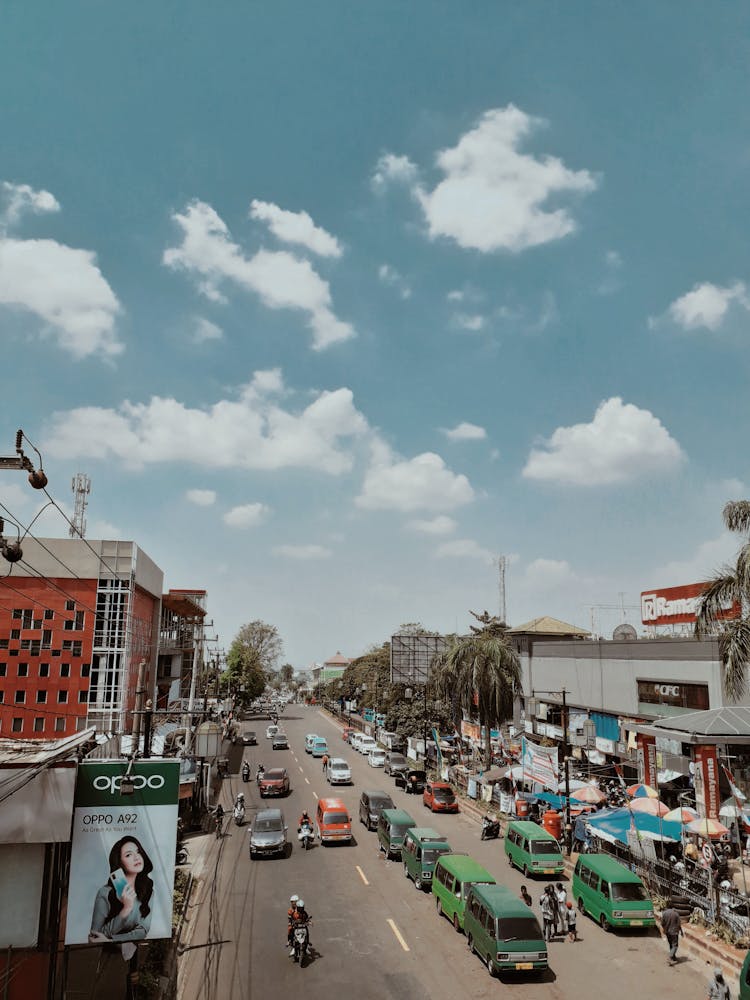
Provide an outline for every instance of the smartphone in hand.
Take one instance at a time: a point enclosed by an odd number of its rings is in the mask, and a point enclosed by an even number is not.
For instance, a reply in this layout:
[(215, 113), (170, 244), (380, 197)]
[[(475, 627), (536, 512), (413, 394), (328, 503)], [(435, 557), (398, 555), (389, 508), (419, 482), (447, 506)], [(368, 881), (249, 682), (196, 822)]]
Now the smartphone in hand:
[(115, 890), (118, 899), (122, 900), (122, 895), (127, 884), (126, 876), (122, 868), (118, 868), (110, 874), (110, 880)]

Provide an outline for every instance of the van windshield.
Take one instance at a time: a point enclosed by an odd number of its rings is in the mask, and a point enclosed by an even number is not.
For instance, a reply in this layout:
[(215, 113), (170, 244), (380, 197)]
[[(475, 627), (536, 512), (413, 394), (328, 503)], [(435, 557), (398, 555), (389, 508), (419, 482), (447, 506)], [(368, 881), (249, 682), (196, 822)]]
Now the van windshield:
[(649, 899), (644, 887), (639, 883), (611, 883), (611, 895), (613, 900), (618, 901), (644, 901)]
[(328, 825), (332, 825), (349, 824), (349, 818), (347, 814), (343, 812), (327, 812), (324, 816), (324, 823)]
[(434, 864), (440, 856), (451, 852), (445, 848), (424, 848), (422, 855), (423, 863), (428, 864)]
[(391, 837), (399, 837), (403, 839), (407, 830), (411, 828), (409, 824), (391, 824), (390, 829), (390, 833)]
[(542, 933), (536, 918), (525, 917), (504, 917), (498, 918), (498, 939), (504, 942), (538, 940), (542, 938)]
[(560, 848), (556, 840), (532, 840), (530, 843), (532, 854), (544, 855), (559, 854), (560, 852)]

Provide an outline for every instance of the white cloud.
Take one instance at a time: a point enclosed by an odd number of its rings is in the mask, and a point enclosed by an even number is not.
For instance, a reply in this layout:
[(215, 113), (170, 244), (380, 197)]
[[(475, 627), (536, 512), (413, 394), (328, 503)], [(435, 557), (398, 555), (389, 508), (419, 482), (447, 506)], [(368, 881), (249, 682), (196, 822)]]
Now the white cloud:
[(273, 234), (283, 242), (297, 244), (305, 247), (312, 252), (324, 257), (339, 258), (343, 253), (337, 238), (322, 228), (315, 225), (310, 215), (306, 211), (294, 212), (282, 209), (273, 203), (253, 199), (250, 208), (250, 217), (265, 222)]
[(86, 534), (87, 538), (103, 539), (107, 540), (112, 539), (118, 539), (122, 537), (122, 530), (109, 521), (100, 519), (89, 522), (86, 529)]
[(193, 335), (193, 339), (195, 343), (202, 343), (215, 340), (219, 340), (223, 338), (223, 331), (218, 325), (203, 317), (196, 317)]
[(264, 521), (270, 512), (270, 508), (261, 503), (250, 503), (233, 507), (223, 515), (224, 522), (229, 526), (243, 529), (257, 526)]
[(330, 558), (332, 554), (331, 550), (323, 546), (315, 544), (299, 545), (298, 546), (286, 544), (274, 548), (274, 553), (283, 557), (296, 560), (306, 561)]
[(599, 405), (591, 423), (558, 428), (547, 441), (532, 449), (523, 473), (526, 478), (587, 486), (608, 485), (625, 482), (644, 476), (664, 473), (678, 465), (684, 457), (680, 446), (651, 412), (623, 402), (620, 397), (612, 397)]
[(379, 157), (372, 179), (372, 186), (377, 191), (382, 191), (391, 183), (412, 184), (417, 178), (417, 166), (406, 156), (387, 153)]
[(460, 302), (464, 300), (465, 296), (465, 292), (461, 290), (455, 289), (448, 292), (446, 296), (447, 301), (452, 302)]
[(361, 493), (356, 499), (356, 504), (364, 509), (397, 510), (407, 512), (420, 510), (445, 511), (454, 509), (470, 502), (474, 496), (474, 492), (466, 476), (454, 473), (447, 468), (441, 457), (433, 453), (422, 453), (409, 460), (399, 458), (382, 442), (376, 441), (373, 447), (371, 463), (366, 473)]
[(544, 558), (539, 558), (529, 563), (525, 570), (523, 582), (531, 592), (543, 592), (552, 590), (577, 581), (578, 579), (567, 561)]
[(695, 285), (693, 289), (671, 303), (668, 309), (670, 319), (685, 330), (693, 330), (702, 327), (715, 332), (722, 324), (732, 303), (736, 302), (746, 309), (750, 309), (745, 283), (739, 281), (728, 287), (721, 287), (708, 282)]
[(716, 538), (706, 541), (697, 546), (685, 559), (672, 561), (654, 568), (649, 579), (644, 581), (644, 585), (660, 587), (678, 586), (689, 583), (706, 581), (725, 564), (735, 564), (738, 548), (738, 538), (736, 534), (725, 531)]
[(565, 194), (590, 192), (597, 186), (594, 176), (586, 170), (572, 171), (557, 157), (546, 156), (540, 158), (519, 151), (520, 144), (543, 123), (511, 105), (485, 112), (476, 126), (461, 137), (456, 146), (438, 152), (436, 161), (445, 178), (431, 191), (415, 184), (413, 192), (423, 210), (431, 238), (445, 237), (455, 240), (460, 247), (488, 252), (503, 249), (516, 252), (562, 238), (576, 230), (575, 220), (567, 209), (550, 205), (551, 200)]
[(354, 405), (351, 391), (346, 388), (322, 392), (302, 410), (283, 409), (273, 397), (284, 391), (280, 371), (257, 372), (249, 383), (239, 388), (233, 399), (222, 399), (205, 408), (191, 407), (173, 398), (154, 397), (147, 403), (122, 402), (117, 408), (83, 407), (55, 413), (45, 432), (44, 448), (52, 457), (118, 460), (136, 468), (155, 463), (182, 462), (208, 468), (248, 468), (255, 469), (310, 468), (337, 476), (350, 469), (353, 461), (346, 444), (369, 431), (367, 421)]
[(442, 429), (442, 431), (449, 440), (454, 441), (481, 440), (485, 439), (487, 435), (485, 429), (477, 425), (467, 422), (463, 422), (451, 429)]
[(58, 201), (49, 191), (33, 189), (29, 184), (14, 184), (3, 180), (1, 187), (6, 206), (1, 218), (8, 227), (15, 224), (26, 211), (35, 214), (58, 212), (61, 207)]
[(206, 489), (188, 489), (185, 494), (188, 501), (198, 506), (205, 507), (213, 505), (217, 499), (217, 495), (214, 490)]
[(485, 325), (485, 317), (480, 314), (456, 314), (454, 318), (457, 325), (462, 329), (472, 332), (477, 332), (482, 330)]
[(482, 547), (475, 541), (471, 539), (458, 539), (442, 543), (438, 546), (435, 552), (436, 556), (443, 558), (461, 558), (476, 559), (490, 565), (494, 562), (495, 557), (490, 551)]
[(451, 534), (457, 527), (455, 520), (445, 515), (439, 515), (431, 519), (425, 520), (416, 519), (409, 522), (407, 527), (424, 534), (436, 536)]
[(408, 283), (396, 269), (387, 264), (382, 264), (378, 269), (378, 278), (386, 285), (396, 288), (403, 299), (407, 299), (411, 297), (411, 289)]
[(335, 316), (331, 307), (330, 287), (313, 268), (309, 261), (299, 258), (286, 251), (273, 252), (262, 249), (251, 257), (246, 257), (239, 245), (232, 240), (227, 226), (210, 205), (195, 200), (187, 206), (184, 213), (174, 213), (173, 218), (183, 231), (182, 244), (165, 250), (162, 262), (168, 267), (199, 276), (198, 285), (200, 292), (216, 302), (224, 300), (219, 285), (224, 281), (232, 282), (258, 295), (263, 303), (270, 309), (297, 309), (307, 314), (307, 322), (313, 334), (313, 348), (319, 350), (355, 335), (353, 327)]

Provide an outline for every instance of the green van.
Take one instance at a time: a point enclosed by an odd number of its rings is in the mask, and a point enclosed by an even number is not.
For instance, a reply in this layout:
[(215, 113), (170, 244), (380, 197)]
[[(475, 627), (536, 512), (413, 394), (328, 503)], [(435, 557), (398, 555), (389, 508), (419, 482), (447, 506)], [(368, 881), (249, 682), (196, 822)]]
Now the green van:
[(469, 949), (480, 957), (492, 977), (499, 971), (518, 971), (543, 970), (548, 967), (548, 952), (538, 920), (529, 907), (504, 885), (475, 885), (469, 890), (464, 919), (464, 928)]
[(438, 914), (444, 914), (452, 923), (457, 932), (463, 931), (465, 907), (470, 888), (474, 885), (493, 885), (497, 883), (492, 875), (474, 859), (465, 854), (450, 854), (439, 857), (433, 873), (432, 888)]
[(395, 808), (382, 809), (378, 820), (377, 833), (379, 851), (385, 852), (386, 858), (401, 857), (403, 840), (408, 829), (418, 825), (409, 813), (404, 810)]
[(744, 960), (739, 979), (739, 1000), (750, 1000), (750, 951), (748, 951)]
[(626, 867), (607, 854), (587, 854), (579, 857), (574, 870), (572, 889), (573, 897), (581, 913), (587, 913), (606, 930), (612, 927), (654, 927), (655, 923), (653, 904), (640, 878)]
[(406, 831), (401, 852), (404, 874), (407, 879), (412, 877), (416, 889), (420, 890), (430, 885), (435, 865), (439, 857), (445, 854), (451, 853), (451, 847), (447, 840), (433, 829), (429, 828), (412, 827)]
[(509, 863), (522, 870), (525, 877), (538, 874), (551, 875), (561, 875), (564, 871), (564, 861), (559, 844), (555, 837), (542, 827), (530, 821), (514, 821), (508, 825), (504, 842), (504, 849)]

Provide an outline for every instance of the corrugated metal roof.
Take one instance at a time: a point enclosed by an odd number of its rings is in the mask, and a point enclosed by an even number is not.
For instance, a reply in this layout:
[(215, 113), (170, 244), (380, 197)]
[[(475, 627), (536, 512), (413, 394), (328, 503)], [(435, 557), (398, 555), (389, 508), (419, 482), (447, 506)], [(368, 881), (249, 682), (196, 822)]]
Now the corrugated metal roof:
[(652, 724), (652, 728), (664, 729), (692, 733), (697, 735), (721, 737), (741, 736), (746, 737), (750, 736), (750, 706), (725, 706), (713, 710), (695, 711), (660, 719)]
[(96, 731), (93, 727), (70, 736), (55, 740), (39, 740), (0, 738), (0, 766), (9, 766), (16, 765), (27, 767), (37, 764), (41, 765), (57, 758), (63, 758), (67, 752), (72, 756), (77, 748), (86, 743), (94, 740)]

